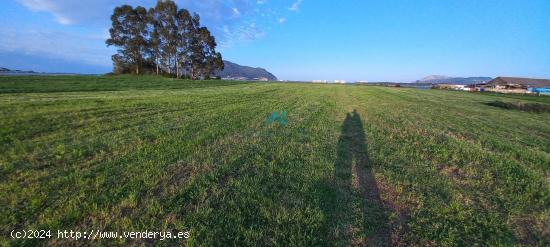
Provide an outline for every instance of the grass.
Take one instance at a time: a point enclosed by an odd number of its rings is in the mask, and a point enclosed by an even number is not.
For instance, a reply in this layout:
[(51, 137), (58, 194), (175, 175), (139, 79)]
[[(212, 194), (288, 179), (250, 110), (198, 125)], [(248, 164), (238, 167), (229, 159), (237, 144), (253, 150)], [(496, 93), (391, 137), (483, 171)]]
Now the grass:
[[(513, 101), (550, 103), (550, 97), (515, 96), (432, 90), (362, 86), (277, 83), (249, 83), (218, 81), (184, 81), (152, 77), (60, 77), (0, 77), (0, 244), (17, 246), (91, 244), (106, 246), (152, 244), (171, 246), (183, 241), (120, 239), (87, 240), (51, 239), (13, 239), (8, 236), (13, 229), (51, 229), (121, 231), (190, 231), (189, 246), (217, 245), (334, 246), (393, 244), (420, 245), (550, 245), (550, 114), (513, 111), (487, 105), (495, 101)], [(287, 111), (287, 125), (266, 124), (271, 112)]]
[(223, 81), (219, 80), (201, 81), (186, 81), (182, 84), (182, 80), (172, 79), (154, 76), (139, 76), (124, 75), (120, 76), (4, 76), (0, 77), (0, 93), (19, 93), (42, 92), (74, 92), (97, 91), (118, 91), (155, 89), (170, 90), (224, 86), (242, 84), (247, 82), (237, 81)]
[(489, 102), (488, 105), (502, 108), (507, 109), (514, 109), (522, 111), (537, 112), (550, 112), (550, 104), (531, 103), (513, 102), (493, 101), (495, 102)]

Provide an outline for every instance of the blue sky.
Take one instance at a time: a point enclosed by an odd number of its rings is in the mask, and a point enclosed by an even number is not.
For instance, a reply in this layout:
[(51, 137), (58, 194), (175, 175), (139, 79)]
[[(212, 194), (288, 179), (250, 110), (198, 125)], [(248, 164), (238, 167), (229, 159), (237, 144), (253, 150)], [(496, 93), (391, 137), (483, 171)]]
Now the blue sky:
[[(266, 68), (281, 79), (294, 80), (325, 80), (411, 81), (433, 74), (453, 76), (514, 76), (550, 78), (550, 0), (340, 0), (178, 0), (178, 6), (200, 13), (203, 23), (216, 35), (223, 58), (243, 65)], [(148, 7), (154, 6), (155, 0), (2, 0), (0, 11), (0, 67), (51, 72), (103, 73), (111, 70), (110, 58), (115, 49), (106, 47), (104, 42), (108, 35), (109, 17), (114, 7), (123, 3)]]

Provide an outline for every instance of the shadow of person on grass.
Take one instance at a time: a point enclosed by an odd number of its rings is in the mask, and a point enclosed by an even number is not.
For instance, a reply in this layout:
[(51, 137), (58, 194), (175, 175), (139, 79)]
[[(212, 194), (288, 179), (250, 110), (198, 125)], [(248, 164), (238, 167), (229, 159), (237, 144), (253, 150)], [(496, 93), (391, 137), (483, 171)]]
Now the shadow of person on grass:
[(337, 156), (334, 166), (334, 173), (332, 177), (324, 181), (324, 199), (321, 205), (326, 217), (326, 223), (325, 227), (326, 233), (325, 238), (331, 245), (344, 246), (379, 246), (390, 245), (390, 240), (387, 219), (382, 203), (375, 178), (372, 169), (372, 165), (368, 161), (366, 138), (360, 116), (355, 109), (352, 113), (348, 113), (343, 123), (337, 149)]

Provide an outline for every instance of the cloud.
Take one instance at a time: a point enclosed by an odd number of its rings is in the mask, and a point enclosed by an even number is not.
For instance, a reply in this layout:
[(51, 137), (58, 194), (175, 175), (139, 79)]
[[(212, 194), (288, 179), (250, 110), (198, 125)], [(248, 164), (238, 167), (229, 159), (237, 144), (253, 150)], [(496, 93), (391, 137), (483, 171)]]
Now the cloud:
[[(12, 28), (8, 25), (4, 24), (0, 26), (7, 35), (0, 35), (0, 51), (20, 51), (29, 54), (36, 54), (59, 58), (70, 61), (77, 61), (100, 66), (111, 65), (111, 56), (114, 52), (114, 48), (106, 48), (105, 43), (110, 25), (110, 17), (115, 7), (124, 4), (128, 4), (133, 6), (140, 5), (148, 8), (156, 5), (156, 0), (15, 0), (32, 11), (50, 13), (57, 23), (68, 26), (76, 26), (79, 30), (84, 29), (94, 34), (86, 35), (76, 32), (74, 28), (60, 29), (48, 24), (37, 23), (31, 28)], [(211, 30), (219, 44), (221, 49), (228, 48), (236, 44), (251, 42), (265, 37), (272, 26), (286, 22), (285, 13), (289, 12), (288, 6), (293, 0), (277, 1), (253, 0), (178, 0), (176, 2), (180, 8), (185, 8), (200, 15), (202, 24), (206, 26)], [(302, 0), (297, 0), (289, 10), (297, 11)]]
[[(201, 16), (201, 22), (211, 30), (221, 43), (230, 38), (230, 43), (237, 42), (236, 37), (243, 37), (245, 41), (249, 41), (254, 37), (261, 37), (265, 34), (266, 26), (270, 25), (267, 19), (271, 18), (272, 24), (285, 22), (286, 18), (276, 18), (284, 8), (285, 3), (281, 2), (275, 2), (264, 0), (203, 0), (199, 1), (191, 0), (177, 0), (178, 7), (183, 7), (197, 13)], [(15, 0), (32, 11), (45, 12), (49, 13), (54, 17), (56, 22), (65, 25), (76, 25), (89, 27), (90, 26), (105, 29), (109, 27), (110, 23), (109, 17), (112, 13), (114, 7), (124, 4), (128, 4), (133, 6), (140, 5), (146, 7), (152, 7), (156, 2), (156, 0), (83, 0), (77, 1), (73, 0)], [(297, 0), (289, 9), (296, 12), (303, 0)], [(256, 23), (256, 27), (251, 28), (250, 23)], [(231, 31), (229, 32), (224, 31), (227, 25)], [(277, 5), (283, 5), (282, 8), (277, 8)]]
[(135, 3), (139, 2), (134, 0), (130, 1), (108, 0), (96, 0), (92, 1), (88, 0), (77, 1), (71, 0), (18, 0), (16, 1), (33, 11), (42, 12), (47, 12), (52, 14), (57, 22), (65, 25), (86, 23), (87, 24), (94, 24), (103, 25), (109, 21), (108, 17), (109, 17), (114, 7), (123, 3)]
[(238, 8), (232, 8), (233, 12), (234, 15), (239, 16), (240, 16), (241, 13), (239, 12)]
[(250, 24), (230, 27), (231, 26), (224, 26), (223, 29), (224, 39), (220, 43), (221, 48), (228, 48), (232, 46), (236, 43), (253, 41), (261, 38), (265, 36), (266, 32), (262, 30), (257, 27), (256, 23), (248, 23)]
[(15, 53), (32, 54), (44, 56), (98, 66), (109, 66), (112, 64), (110, 58), (113, 53), (113, 49), (107, 48), (104, 44), (103, 34), (91, 35), (82, 35), (60, 31), (30, 28), (14, 28), (6, 26), (0, 26), (0, 52), (8, 52)]
[(294, 11), (298, 11), (300, 6), (303, 1), (304, 0), (296, 0), (289, 9), (289, 10)]

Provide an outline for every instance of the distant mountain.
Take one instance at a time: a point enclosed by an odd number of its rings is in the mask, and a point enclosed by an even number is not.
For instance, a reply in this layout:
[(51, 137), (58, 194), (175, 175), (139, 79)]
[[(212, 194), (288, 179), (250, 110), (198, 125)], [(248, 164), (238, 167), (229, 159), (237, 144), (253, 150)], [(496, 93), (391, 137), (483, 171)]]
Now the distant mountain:
[(8, 75), (17, 74), (35, 74), (39, 72), (31, 71), (14, 70), (11, 70), (6, 68), (0, 67), (0, 74), (10, 74)]
[(18, 76), (37, 75), (77, 75), (74, 73), (59, 73), (41, 72), (36, 72), (31, 70), (25, 71), (27, 70), (11, 70), (6, 68), (0, 67), (0, 76)]
[(450, 79), (451, 77), (440, 75), (432, 75), (425, 77), (420, 80), (420, 82), (426, 82), (435, 80), (439, 80)]
[(220, 76), (225, 79), (246, 80), (263, 80), (276, 81), (277, 77), (272, 74), (265, 69), (261, 68), (255, 68), (247, 66), (242, 66), (232, 62), (224, 60), (224, 70), (219, 73), (219, 77)]
[(455, 84), (466, 85), (478, 83), (488, 82), (494, 78), (488, 77), (451, 77), (435, 75), (425, 77), (420, 80), (416, 81), (418, 83), (422, 83), (443, 84)]

